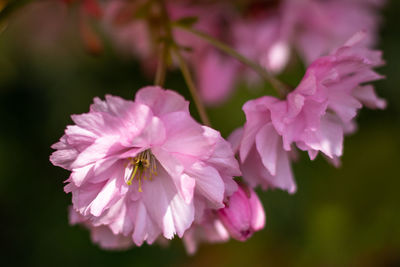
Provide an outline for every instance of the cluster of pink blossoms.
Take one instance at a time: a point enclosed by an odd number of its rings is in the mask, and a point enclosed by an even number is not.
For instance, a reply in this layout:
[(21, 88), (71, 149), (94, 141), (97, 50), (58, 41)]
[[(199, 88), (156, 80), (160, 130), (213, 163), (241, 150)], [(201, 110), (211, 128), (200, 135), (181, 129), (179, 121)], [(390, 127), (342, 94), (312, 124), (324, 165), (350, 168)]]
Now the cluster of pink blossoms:
[[(260, 186), (264, 190), (278, 188), (293, 194), (297, 189), (291, 168), (292, 159), (297, 150), (307, 151), (311, 161), (320, 153), (337, 166), (343, 151), (343, 138), (356, 129), (355, 116), (363, 106), (375, 109), (384, 109), (387, 102), (377, 97), (370, 82), (384, 78), (372, 69), (383, 64), (381, 52), (370, 48), (375, 36), (359, 30), (362, 25), (375, 31), (376, 16), (372, 12), (372, 7), (380, 5), (382, 1), (306, 0), (284, 0), (257, 8), (247, 3), (247, 16), (239, 17), (235, 8), (227, 2), (203, 4), (171, 0), (166, 7), (172, 19), (199, 16), (198, 28), (233, 45), (238, 51), (251, 60), (258, 59), (261, 67), (273, 72), (281, 72), (287, 63), (293, 46), (302, 55), (306, 63), (311, 62), (299, 85), (282, 98), (266, 96), (246, 102), (242, 108), (247, 118), (244, 126), (234, 131), (227, 142), (219, 132), (194, 120), (189, 113), (189, 102), (175, 92), (156, 86), (141, 88), (133, 101), (107, 95), (104, 101), (96, 97), (88, 113), (71, 116), (75, 125), (68, 126), (59, 142), (51, 147), (56, 150), (49, 158), (53, 164), (72, 171), (64, 191), (72, 194), (72, 205), (70, 209), (70, 223), (83, 225), (90, 229), (93, 241), (106, 249), (120, 249), (170, 239), (177, 235), (182, 238), (189, 253), (194, 253), (201, 242), (222, 242), (232, 238), (243, 241), (265, 226), (265, 212), (253, 188)], [(222, 54), (210, 45), (200, 41), (190, 33), (176, 30), (172, 33), (176, 42), (185, 47), (189, 47), (194, 51), (184, 56), (191, 64), (204, 99), (212, 102), (226, 97), (242, 67), (234, 59)], [(131, 39), (133, 51), (145, 62), (145, 70), (152, 72), (157, 63), (153, 55), (157, 41), (152, 39), (148, 21), (127, 19), (123, 11), (140, 16), (147, 1), (128, 2), (119, 0), (108, 3), (104, 8), (110, 30), (125, 46)], [(356, 23), (344, 27), (350, 13)], [(223, 24), (228, 22), (230, 31), (224, 32)], [(117, 19), (119, 19), (118, 30), (113, 31)], [(342, 46), (330, 47), (338, 42), (342, 42)]]

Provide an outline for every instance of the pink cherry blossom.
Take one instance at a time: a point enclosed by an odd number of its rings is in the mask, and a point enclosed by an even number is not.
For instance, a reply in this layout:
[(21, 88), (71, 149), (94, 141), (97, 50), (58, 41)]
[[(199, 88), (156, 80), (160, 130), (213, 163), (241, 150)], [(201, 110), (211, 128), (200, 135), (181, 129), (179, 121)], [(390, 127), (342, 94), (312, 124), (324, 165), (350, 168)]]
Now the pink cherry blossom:
[[(60, 141), (51, 147), (57, 150), (50, 157), (51, 162), (72, 172), (65, 187), (65, 191), (72, 194), (73, 209), (92, 227), (109, 230), (115, 235), (129, 238), (139, 247), (144, 241), (151, 244), (161, 235), (170, 240), (176, 233), (180, 238), (191, 225), (195, 217), (206, 209), (218, 209), (223, 207), (226, 197), (236, 191), (236, 185), (232, 178), (241, 174), (229, 143), (224, 140), (217, 131), (199, 124), (191, 118), (188, 109), (188, 102), (175, 92), (155, 87), (146, 87), (137, 92), (135, 101), (129, 101), (115, 96), (107, 96), (105, 101), (95, 98), (89, 113), (71, 116), (75, 125), (68, 126)], [(110, 231), (100, 231), (99, 235)]]
[(254, 232), (258, 231), (264, 228), (265, 224), (265, 215), (263, 207), (256, 193), (250, 188), (243, 184), (241, 184), (236, 192), (227, 199), (225, 207), (217, 211), (213, 210), (205, 210), (201, 217), (197, 218), (195, 222), (184, 235), (183, 240), (186, 248), (189, 254), (193, 254), (197, 249), (199, 243), (218, 243), (227, 241), (231, 237), (240, 241), (245, 241), (252, 236)]
[(383, 64), (381, 52), (368, 49), (363, 44), (366, 37), (365, 32), (359, 32), (342, 46), (334, 51), (329, 55), (318, 59), (311, 64), (299, 85), (284, 100), (280, 100), (268, 96), (246, 102), (243, 107), (246, 117), (246, 121), (242, 133), (237, 132), (230, 138), (233, 146), (239, 148), (243, 177), (251, 186), (262, 185), (264, 189), (269, 188), (280, 188), (293, 193), (296, 189), (291, 170), (289, 153), (293, 151), (294, 146), (302, 150), (308, 151), (310, 158), (314, 159), (320, 151), (337, 165), (342, 154), (344, 134), (349, 133), (355, 129), (354, 119), (359, 109), (364, 105), (371, 108), (384, 108), (386, 104), (384, 100), (377, 97), (372, 85), (364, 85), (366, 83), (384, 78), (371, 69)]
[(380, 51), (371, 50), (364, 47), (363, 42), (367, 36), (364, 32), (358, 32), (346, 44), (336, 50), (328, 56), (319, 58), (311, 64), (302, 80), (296, 89), (288, 95), (286, 100), (275, 103), (272, 108), (272, 120), (275, 128), (282, 137), (285, 150), (290, 150), (292, 143), (296, 143), (297, 147), (308, 151), (312, 160), (317, 154), (319, 150), (331, 159), (341, 157), (343, 148), (343, 135), (354, 129), (354, 119), (363, 104), (372, 108), (385, 108), (385, 101), (376, 96), (372, 86), (365, 83), (384, 78), (371, 69), (383, 64)]

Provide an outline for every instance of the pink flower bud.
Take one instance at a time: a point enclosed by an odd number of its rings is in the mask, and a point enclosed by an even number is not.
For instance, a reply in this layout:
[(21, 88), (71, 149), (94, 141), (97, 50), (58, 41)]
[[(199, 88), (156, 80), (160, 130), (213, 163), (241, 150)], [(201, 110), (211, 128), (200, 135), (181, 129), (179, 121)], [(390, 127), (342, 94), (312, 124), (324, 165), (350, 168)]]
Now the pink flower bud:
[(225, 208), (218, 210), (218, 216), (232, 237), (240, 241), (244, 241), (251, 237), (254, 232), (262, 229), (265, 224), (265, 215), (262, 204), (254, 191), (246, 186), (240, 185), (238, 190), (231, 196)]

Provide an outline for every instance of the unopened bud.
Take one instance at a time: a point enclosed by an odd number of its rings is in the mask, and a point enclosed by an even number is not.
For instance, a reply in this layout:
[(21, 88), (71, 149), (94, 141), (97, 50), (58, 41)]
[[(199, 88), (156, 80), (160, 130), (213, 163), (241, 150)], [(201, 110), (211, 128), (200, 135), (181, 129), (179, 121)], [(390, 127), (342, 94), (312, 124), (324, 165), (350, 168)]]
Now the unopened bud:
[(238, 190), (231, 196), (225, 208), (218, 210), (218, 216), (221, 221), (232, 237), (240, 241), (244, 241), (251, 237), (254, 232), (262, 229), (265, 224), (265, 215), (263, 207), (255, 192), (246, 186), (240, 185)]

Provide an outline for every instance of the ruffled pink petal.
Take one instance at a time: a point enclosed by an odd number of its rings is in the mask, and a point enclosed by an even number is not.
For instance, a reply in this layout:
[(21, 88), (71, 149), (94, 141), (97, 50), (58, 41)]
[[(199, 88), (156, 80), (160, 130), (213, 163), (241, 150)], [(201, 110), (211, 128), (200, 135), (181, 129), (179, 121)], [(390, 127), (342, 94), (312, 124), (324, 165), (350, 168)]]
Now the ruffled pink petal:
[(221, 177), (224, 183), (225, 189), (225, 197), (229, 197), (231, 195), (235, 192), (236, 192), (238, 187), (236, 182), (232, 178), (232, 176), (228, 175), (226, 175), (222, 174)]
[(260, 155), (263, 164), (272, 175), (276, 175), (277, 156), (278, 146), (281, 145), (280, 138), (272, 124), (273, 123), (266, 123), (261, 129), (258, 133), (256, 137), (256, 142), (255, 142), (257, 150)]
[(277, 188), (288, 191), (290, 194), (295, 193), (297, 188), (293, 176), (291, 168), (289, 159), (288, 152), (282, 148), (277, 150), (277, 159), (276, 174), (275, 176), (271, 175), (269, 171), (265, 167), (262, 162), (260, 156), (258, 152), (254, 146), (249, 154), (249, 156), (243, 164), (242, 163), (241, 169), (243, 173), (243, 178), (251, 187), (255, 187), (260, 184), (264, 189), (272, 189)]
[(157, 86), (148, 86), (150, 87), (145, 87), (138, 91), (135, 98), (136, 102), (144, 104), (150, 107), (156, 116), (163, 114), (163, 115), (168, 113), (175, 112), (179, 111), (188, 112), (189, 102), (187, 101), (181, 96), (175, 92), (170, 90), (164, 90)]
[(162, 117), (165, 127), (168, 138), (162, 146), (163, 149), (171, 153), (178, 153), (180, 154), (198, 158), (208, 158), (212, 149), (213, 145), (210, 144), (204, 135), (204, 129), (190, 117), (188, 113), (182, 112), (173, 112), (175, 113), (170, 113)]
[(66, 140), (67, 143), (73, 146), (78, 150), (81, 151), (92, 144), (98, 136), (94, 133), (88, 130), (75, 125), (69, 126), (67, 126), (67, 128), (65, 132)]
[[(53, 165), (58, 166), (64, 168), (68, 170), (71, 170), (71, 164), (75, 161), (79, 154), (79, 153), (76, 149), (70, 148), (72, 149), (61, 149), (54, 152), (52, 154), (50, 157), (50, 160)], [(54, 146), (52, 147), (57, 147), (58, 143)]]
[(170, 239), (177, 233), (179, 237), (182, 237), (186, 229), (188, 229), (193, 221), (194, 217), (194, 209), (193, 202), (188, 205), (178, 193), (175, 185), (168, 174), (163, 168), (158, 168), (158, 175), (153, 180), (143, 184), (142, 200), (150, 216), (158, 225), (162, 230), (165, 238)]
[(228, 136), (227, 140), (231, 145), (234, 153), (236, 154), (239, 150), (241, 143), (242, 138), (244, 129), (241, 127), (236, 129)]
[(246, 158), (249, 152), (254, 143), (256, 136), (258, 132), (264, 125), (270, 121), (270, 113), (268, 109), (269, 106), (278, 101), (279, 100), (272, 97), (262, 97), (255, 100), (248, 101), (244, 104), (243, 109), (246, 115), (246, 122), (241, 142), (240, 151), (240, 158), (243, 163)]
[(126, 203), (125, 198), (120, 198), (108, 208), (99, 216), (91, 216), (89, 215), (85, 217), (90, 217), (91, 223), (95, 226), (108, 225), (111, 231), (115, 234), (122, 234), (127, 235), (132, 229), (133, 225), (129, 223), (129, 221), (127, 218), (127, 207)]
[(180, 176), (178, 188), (182, 189), (180, 193), (183, 198), (187, 204), (190, 204), (192, 201), (194, 196), (194, 192), (196, 183), (196, 178), (190, 177), (190, 176), (186, 174), (183, 174)]
[(264, 188), (262, 189), (268, 189), (269, 185), (268, 181), (272, 176), (264, 166), (262, 163), (257, 151), (254, 145), (251, 151), (250, 151), (248, 156), (244, 162), (241, 165), (242, 174), (243, 178), (249, 186), (253, 188), (260, 185)]
[(123, 114), (129, 109), (133, 102), (132, 101), (128, 101), (122, 98), (115, 96), (110, 95), (106, 95), (105, 97), (105, 101), (103, 101), (99, 98), (94, 98), (94, 102), (90, 107), (90, 111), (95, 112), (104, 112), (116, 116)]
[(177, 158), (166, 151), (162, 149), (158, 148), (154, 148), (152, 151), (156, 157), (158, 161), (169, 175), (170, 175), (180, 195), (186, 202), (186, 203), (190, 203), (193, 197), (195, 184), (196, 184), (195, 179), (183, 173), (184, 169), (184, 166)]
[(365, 86), (360, 86), (354, 89), (352, 93), (352, 95), (356, 98), (362, 103), (369, 108), (374, 109), (385, 109), (387, 105), (386, 101), (385, 100), (378, 97), (375, 93), (373, 86), (369, 85)]
[(95, 216), (100, 216), (105, 209), (109, 207), (116, 202), (120, 198), (122, 193), (120, 190), (119, 186), (118, 181), (120, 177), (116, 178), (113, 178), (109, 180), (99, 192), (93, 200), (90, 205), (90, 213)]
[(97, 136), (101, 136), (105, 134), (112, 134), (120, 128), (122, 121), (118, 118), (111, 115), (107, 113), (94, 112), (92, 113), (88, 113), (77, 115), (70, 116), (76, 125), (91, 132)]
[(188, 171), (188, 175), (193, 176), (191, 177), (196, 177), (196, 191), (201, 195), (205, 197), (210, 203), (214, 209), (221, 208), (225, 205), (223, 204), (224, 194), (224, 183), (220, 175), (217, 170), (209, 166), (199, 163), (195, 163)]
[(131, 146), (138, 147), (150, 147), (160, 145), (166, 140), (166, 131), (163, 122), (157, 117), (153, 117), (148, 123), (145, 129), (137, 136), (131, 141)]
[(118, 130), (118, 134), (121, 138), (120, 143), (128, 147), (133, 145), (130, 143), (144, 130), (145, 130), (150, 123), (153, 123), (153, 118), (154, 118), (152, 110), (149, 107), (139, 103), (134, 103), (132, 102), (127, 110), (121, 116), (121, 120), (122, 126)]
[(311, 149), (318, 150), (322, 152), (326, 155), (331, 158), (335, 157), (339, 157), (342, 155), (343, 145), (343, 125), (341, 121), (335, 116), (330, 114), (326, 114), (325, 116), (321, 118), (321, 124), (319, 130), (307, 133), (307, 135), (304, 139), (307, 145), (309, 145)]
[(119, 144), (120, 137), (116, 135), (113, 136), (104, 136), (100, 138), (96, 139), (96, 142), (81, 152), (74, 162), (71, 165), (72, 168), (80, 168), (86, 166), (104, 158), (115, 155), (124, 149), (125, 147)]
[(287, 190), (290, 194), (294, 194), (296, 192), (297, 188), (296, 183), (295, 183), (292, 171), (289, 156), (289, 152), (288, 152), (283, 149), (278, 149), (277, 156), (277, 169), (276, 174), (273, 180), (273, 183), (274, 187), (280, 188), (284, 190)]
[(161, 148), (156, 147), (151, 149), (152, 152), (165, 170), (173, 177), (181, 175), (184, 169), (184, 166), (172, 155), (167, 151)]
[(73, 208), (83, 215), (85, 215), (89, 214), (90, 204), (96, 197), (98, 193), (103, 189), (104, 183), (92, 184), (85, 185), (84, 187), (78, 187), (74, 186), (71, 182), (64, 187), (64, 191), (67, 193), (73, 192), (72, 196), (72, 200)]
[(240, 176), (241, 174), (238, 163), (234, 155), (231, 144), (221, 137), (219, 132), (207, 126), (203, 126), (204, 131), (204, 135), (209, 139), (211, 144), (215, 144), (213, 153), (207, 161), (207, 163), (211, 164), (216, 167), (222, 172), (227, 175), (234, 176)]
[(361, 108), (362, 106), (360, 102), (355, 98), (350, 95), (349, 94), (342, 91), (337, 90), (330, 93), (330, 103), (329, 107), (340, 117), (342, 121), (347, 122), (353, 119), (357, 114), (357, 110)]
[(132, 235), (133, 240), (137, 246), (141, 246), (146, 239), (147, 237), (147, 233), (146, 228), (148, 224), (148, 220), (149, 220), (147, 212), (145, 206), (142, 202), (138, 202), (137, 205), (135, 223), (135, 228)]
[(79, 168), (75, 168), (71, 174), (70, 179), (75, 185), (79, 187), (79, 186), (83, 184), (85, 180), (92, 176), (91, 173), (93, 169), (93, 164)]

